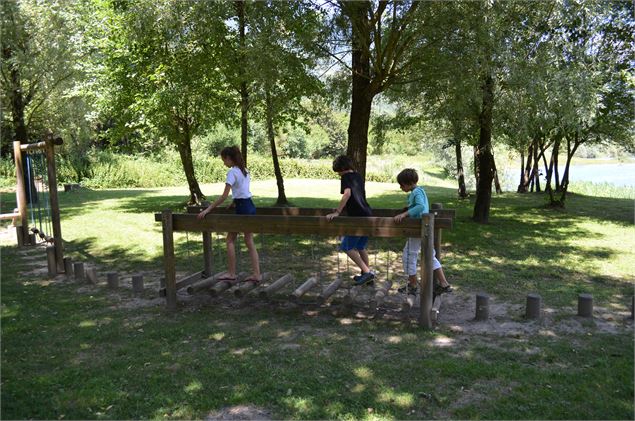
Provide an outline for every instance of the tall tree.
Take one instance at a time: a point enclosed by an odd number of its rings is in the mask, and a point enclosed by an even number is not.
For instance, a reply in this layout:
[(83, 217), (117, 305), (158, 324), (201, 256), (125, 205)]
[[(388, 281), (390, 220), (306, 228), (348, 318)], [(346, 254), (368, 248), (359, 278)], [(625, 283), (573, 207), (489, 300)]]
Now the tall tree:
[(360, 174), (365, 178), (368, 142), (368, 133), (373, 99), (392, 85), (408, 79), (413, 55), (417, 53), (413, 47), (418, 43), (425, 44), (425, 40), (418, 38), (417, 26), (423, 22), (417, 20), (420, 1), (338, 1), (340, 30), (338, 36), (342, 35), (348, 39), (350, 51), (350, 67), (342, 58), (341, 51), (335, 51), (340, 44), (328, 49), (334, 57), (350, 69), (351, 87), (351, 104), (348, 131), (347, 155), (350, 156)]
[(105, 71), (102, 87), (107, 87), (112, 111), (121, 115), (119, 125), (125, 129), (136, 129), (145, 128), (158, 135), (178, 150), (186, 177), (190, 194), (189, 203), (198, 203), (204, 197), (196, 178), (192, 156), (191, 141), (193, 136), (216, 123), (228, 119), (234, 109), (229, 104), (227, 83), (215, 63), (220, 55), (217, 41), (225, 32), (224, 16), (220, 3), (210, 2), (185, 2), (177, 0), (167, 0), (156, 1), (112, 2), (112, 8), (102, 11), (108, 18)]

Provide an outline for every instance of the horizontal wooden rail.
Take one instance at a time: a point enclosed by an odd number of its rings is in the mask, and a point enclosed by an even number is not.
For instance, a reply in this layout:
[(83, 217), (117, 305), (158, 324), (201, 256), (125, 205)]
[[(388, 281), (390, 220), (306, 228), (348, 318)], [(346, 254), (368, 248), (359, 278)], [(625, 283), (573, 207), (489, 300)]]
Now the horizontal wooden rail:
[(0, 214), (0, 220), (3, 220), (16, 218), (20, 216), (21, 214), (18, 212), (12, 212), (14, 213), (10, 213)]
[[(38, 150), (42, 150), (46, 148), (46, 141), (41, 141), (35, 143), (21, 144), (20, 147), (21, 150), (26, 152)], [(62, 145), (63, 143), (63, 139), (58, 137), (53, 140), (53, 144), (56, 145)]]
[[(334, 211), (334, 208), (309, 208), (287, 207), (258, 207), (256, 211), (256, 215), (275, 215), (298, 216), (324, 216)], [(373, 217), (393, 217), (405, 210), (401, 209), (381, 209), (373, 209)], [(432, 211), (437, 218), (455, 219), (455, 209), (441, 209)], [(219, 207), (212, 210), (209, 214), (234, 214), (234, 209), (226, 207)], [(203, 206), (187, 206), (187, 213), (200, 213), (205, 207)], [(341, 216), (346, 216), (345, 211)]]
[[(272, 234), (309, 235), (337, 236), (346, 235), (382, 237), (421, 237), (421, 219), (406, 219), (400, 223), (396, 223), (391, 217), (338, 217), (329, 222), (325, 217), (315, 216), (259, 215), (209, 214), (202, 220), (198, 220), (196, 214), (172, 214), (173, 231), (206, 232), (248, 232)], [(452, 224), (451, 219), (441, 218), (435, 218), (435, 225), (439, 228), (451, 228)], [(155, 214), (155, 220), (158, 222), (162, 221), (162, 214)]]

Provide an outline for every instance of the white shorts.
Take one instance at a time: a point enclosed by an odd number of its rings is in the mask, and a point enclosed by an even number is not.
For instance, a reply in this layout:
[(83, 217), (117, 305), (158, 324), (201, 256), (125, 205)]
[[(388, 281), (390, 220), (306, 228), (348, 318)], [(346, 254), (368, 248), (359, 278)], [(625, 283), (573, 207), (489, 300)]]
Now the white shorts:
[[(417, 262), (420, 255), (422, 240), (421, 238), (408, 238), (403, 250), (403, 268), (405, 275), (412, 276), (417, 274)], [(433, 254), (432, 267), (434, 271), (442, 267), (436, 256), (435, 250), (433, 248)]]

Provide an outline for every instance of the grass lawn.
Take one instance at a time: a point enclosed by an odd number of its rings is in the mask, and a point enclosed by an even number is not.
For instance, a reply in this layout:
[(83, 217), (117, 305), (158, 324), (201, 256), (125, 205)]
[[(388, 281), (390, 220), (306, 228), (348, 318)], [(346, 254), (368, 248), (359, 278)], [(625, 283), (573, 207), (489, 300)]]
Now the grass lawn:
[[(444, 233), (444, 271), (460, 293), (486, 292), (508, 305), (522, 305), (528, 292), (539, 292), (546, 307), (563, 314), (575, 308), (578, 293), (592, 293), (597, 307), (614, 315), (616, 329), (607, 333), (599, 322), (585, 321), (582, 330), (537, 329), (533, 334), (465, 333), (442, 324), (433, 332), (424, 332), (414, 324), (385, 319), (375, 320), (276, 306), (236, 306), (230, 299), (186, 303), (176, 314), (168, 315), (152, 287), (136, 298), (126, 289), (113, 293), (100, 286), (87, 286), (59, 278), (52, 283), (33, 268), (46, 261), (41, 249), (19, 250), (7, 240), (2, 245), (2, 375), (2, 419), (44, 418), (55, 419), (202, 418), (228, 407), (249, 406), (272, 418), (413, 419), (429, 418), (542, 419), (633, 419), (633, 324), (624, 320), (633, 290), (635, 247), (633, 198), (570, 196), (564, 211), (546, 209), (543, 195), (502, 194), (493, 198), (491, 224), (477, 225), (469, 221), (474, 200), (456, 200), (454, 187), (438, 185), (425, 188), (431, 200), (458, 211), (455, 228)], [(69, 256), (99, 265), (101, 271), (159, 271), (161, 267), (161, 231), (152, 214), (165, 208), (180, 209), (187, 191), (181, 188), (61, 192), (62, 228)], [(334, 271), (335, 239), (268, 237), (259, 238), (265, 270), (304, 272), (320, 266), (329, 274)], [(339, 181), (286, 180), (287, 196), (299, 207), (330, 207), (339, 201)], [(201, 270), (201, 244), (198, 236), (177, 235), (177, 266), (181, 272)], [(367, 183), (367, 191), (372, 207), (403, 207), (406, 198), (396, 184)], [(400, 279), (398, 256), (403, 241), (372, 241), (371, 257), (383, 268), (387, 263), (395, 280)], [(253, 182), (257, 205), (270, 205), (275, 199), (275, 181)], [(14, 209), (14, 195), (2, 192), (2, 212)], [(221, 184), (202, 186), (205, 193), (220, 193)], [(560, 316), (565, 324), (576, 317)]]

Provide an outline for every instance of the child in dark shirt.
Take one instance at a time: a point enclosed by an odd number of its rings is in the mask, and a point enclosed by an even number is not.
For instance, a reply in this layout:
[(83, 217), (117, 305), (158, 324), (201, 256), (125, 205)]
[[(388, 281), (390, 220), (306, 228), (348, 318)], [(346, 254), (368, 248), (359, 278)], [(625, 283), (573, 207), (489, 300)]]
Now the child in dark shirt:
[[(341, 176), (341, 190), (342, 198), (335, 212), (326, 215), (327, 220), (330, 221), (341, 214), (345, 207), (348, 216), (355, 216), (359, 217), (372, 216), (372, 210), (366, 200), (364, 182), (360, 175), (354, 170), (352, 160), (346, 156), (338, 156), (333, 163), (333, 170)], [(366, 249), (368, 242), (368, 236), (343, 236), (340, 249), (346, 253), (361, 270), (361, 275), (354, 276), (354, 284), (361, 285), (374, 280), (374, 274), (369, 267), (369, 257)]]

